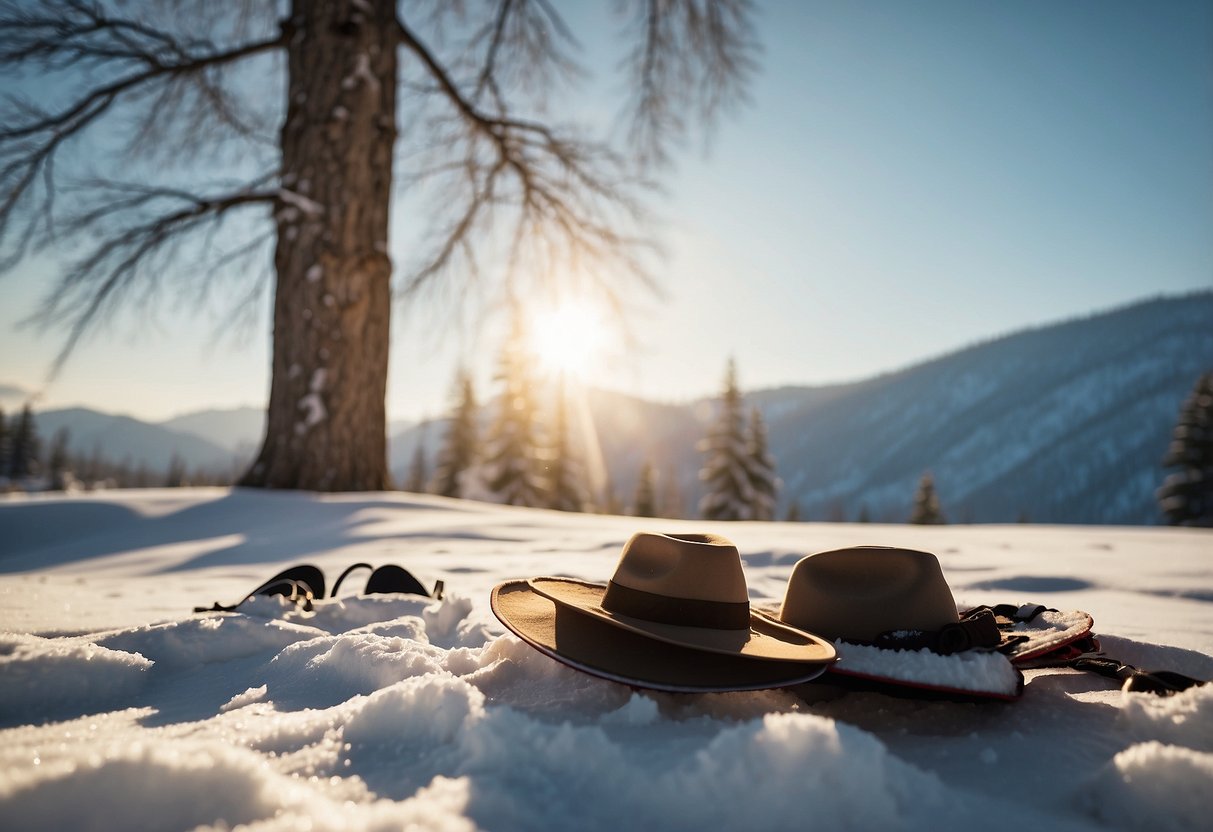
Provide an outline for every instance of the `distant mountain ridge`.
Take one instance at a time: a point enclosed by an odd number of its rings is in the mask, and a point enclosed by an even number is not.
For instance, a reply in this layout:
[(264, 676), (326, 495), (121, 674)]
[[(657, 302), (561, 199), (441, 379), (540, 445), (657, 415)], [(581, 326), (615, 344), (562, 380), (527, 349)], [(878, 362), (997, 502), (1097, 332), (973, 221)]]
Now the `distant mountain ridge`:
[(234, 453), (227, 448), (192, 433), (173, 429), (160, 424), (152, 424), (126, 416), (107, 414), (84, 408), (69, 408), (34, 413), (36, 426), (45, 447), (60, 429), (67, 429), (70, 451), (80, 458), (96, 453), (115, 463), (126, 462), (133, 466), (143, 465), (156, 472), (165, 471), (175, 455), (190, 469), (225, 469), (231, 465)]
[(853, 517), (861, 504), (876, 518), (901, 519), (907, 516), (915, 483), (923, 470), (932, 469), (944, 507), (955, 521), (1011, 521), (1023, 516), (1038, 522), (1149, 523), (1159, 519), (1152, 494), (1161, 480), (1159, 465), (1181, 403), (1199, 374), (1213, 366), (1213, 291), (1141, 303), (1107, 313), (1007, 335), (864, 383), (835, 400), (793, 411), (771, 422), (771, 443), (786, 483), (784, 499), (796, 499), (809, 514), (823, 514), (840, 505)]
[[(1152, 494), (1163, 478), (1159, 465), (1180, 405), (1199, 374), (1213, 367), (1213, 291), (1147, 301), (1107, 312), (1000, 336), (894, 372), (852, 383), (815, 387), (791, 386), (748, 392), (745, 401), (763, 411), (782, 483), (780, 517), (794, 501), (805, 519), (856, 518), (861, 510), (874, 520), (901, 522), (908, 516), (914, 488), (923, 471), (932, 470), (945, 514), (954, 522), (1156, 523), (1160, 520)], [(616, 498), (627, 508), (643, 461), (651, 460), (659, 471), (658, 497), (675, 512), (692, 517), (702, 490), (697, 475), (703, 459), (695, 447), (713, 417), (716, 404), (710, 397), (686, 404), (657, 403), (610, 391), (590, 390), (586, 398), (601, 450), (598, 454)], [(263, 428), (264, 412), (253, 407), (192, 413), (156, 424), (76, 408), (36, 413), (39, 432), (47, 442), (59, 427), (68, 427), (77, 454), (99, 449), (111, 459), (163, 470), (175, 452), (192, 468), (230, 470), (255, 453)], [(441, 420), (414, 425), (393, 423), (390, 432), (390, 466), (398, 483), (404, 482), (416, 445), (423, 442), (431, 469), (446, 426)]]
[[(763, 412), (782, 487), (780, 517), (794, 501), (805, 519), (857, 518), (861, 511), (876, 521), (901, 522), (908, 518), (917, 481), (925, 470), (932, 471), (945, 513), (952, 522), (1156, 523), (1160, 520), (1153, 495), (1162, 478), (1160, 462), (1181, 404), (1198, 375), (1213, 367), (1213, 290), (1142, 302), (1107, 312), (1003, 335), (900, 370), (850, 384), (821, 387), (785, 387), (748, 393), (745, 401)], [(627, 505), (644, 459), (651, 459), (685, 514), (693, 516), (702, 492), (697, 473), (703, 461), (696, 447), (715, 411), (711, 398), (684, 405), (655, 404), (619, 394), (592, 390), (588, 399), (615, 494)], [(420, 433), (413, 430), (393, 438), (393, 469), (402, 479)], [(431, 459), (445, 429), (438, 423), (422, 427)]]

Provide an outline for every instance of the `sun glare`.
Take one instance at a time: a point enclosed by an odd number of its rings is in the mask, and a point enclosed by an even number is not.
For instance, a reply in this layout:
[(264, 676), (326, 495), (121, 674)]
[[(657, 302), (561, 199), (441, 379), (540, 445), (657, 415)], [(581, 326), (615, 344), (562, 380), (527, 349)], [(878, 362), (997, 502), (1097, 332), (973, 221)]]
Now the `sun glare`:
[(580, 378), (586, 377), (603, 348), (603, 318), (593, 307), (584, 303), (566, 302), (552, 309), (538, 313), (532, 317), (530, 329), (531, 346), (538, 359), (548, 370)]

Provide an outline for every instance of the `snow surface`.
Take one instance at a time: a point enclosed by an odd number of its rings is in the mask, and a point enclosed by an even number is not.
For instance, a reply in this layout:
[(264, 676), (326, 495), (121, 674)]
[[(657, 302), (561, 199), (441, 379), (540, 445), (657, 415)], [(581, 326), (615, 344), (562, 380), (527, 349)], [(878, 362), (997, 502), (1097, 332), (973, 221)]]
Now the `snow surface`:
[[(22, 497), (0, 501), (0, 828), (7, 829), (601, 829), (946, 829), (972, 825), (1051, 829), (1190, 829), (1204, 827), (1213, 775), (1213, 688), (1197, 688), (1170, 699), (1122, 693), (1101, 677), (1057, 669), (1027, 671), (1024, 697), (1014, 704), (925, 701), (821, 688), (803, 697), (784, 691), (690, 696), (637, 691), (567, 669), (507, 635), (488, 610), (489, 588), (505, 578), (550, 574), (605, 581), (625, 540), (636, 530), (722, 532), (740, 545), (754, 603), (776, 605), (795, 561), (809, 552), (859, 544), (901, 545), (937, 552), (960, 604), (1035, 602), (1092, 613), (1106, 652), (1141, 667), (1213, 678), (1213, 535), (1194, 530), (1012, 526), (962, 527), (695, 522), (575, 515), (397, 494), (331, 496), (198, 489), (115, 492), (77, 497)], [(277, 598), (259, 598), (235, 614), (190, 614), (192, 606), (231, 602), (289, 564), (316, 563), (331, 581), (355, 561), (402, 564), (426, 583), (446, 581), (447, 599), (347, 595), (306, 613)], [(357, 592), (366, 572), (348, 578), (342, 592)]]

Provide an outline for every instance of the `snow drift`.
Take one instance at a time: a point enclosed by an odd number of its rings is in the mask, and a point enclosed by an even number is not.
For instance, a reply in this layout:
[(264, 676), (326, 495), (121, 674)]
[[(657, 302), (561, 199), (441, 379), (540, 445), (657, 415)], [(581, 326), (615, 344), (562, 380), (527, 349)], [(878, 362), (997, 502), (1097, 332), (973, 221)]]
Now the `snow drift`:
[[(1213, 772), (1213, 690), (1201, 687), (1169, 699), (1118, 692), (1106, 680), (1065, 670), (1029, 671), (1024, 699), (1007, 705), (910, 700), (869, 693), (802, 697), (787, 691), (687, 696), (639, 691), (572, 671), (508, 636), (487, 612), (488, 587), (504, 578), (551, 573), (604, 581), (636, 519), (577, 516), (397, 495), (327, 497), (195, 490), (0, 502), (0, 542), (0, 565), (0, 827), (8, 829), (471, 829), (614, 828), (929, 829), (993, 823), (1054, 829), (1184, 829), (1201, 823)], [(791, 524), (706, 524), (739, 543), (755, 602), (776, 603), (797, 556), (858, 542), (905, 545), (937, 551), (958, 600), (970, 603), (1034, 601), (1091, 612), (1111, 652), (1138, 665), (1213, 677), (1213, 583), (1208, 534), (1192, 531), (1029, 527), (933, 528)], [(258, 599), (235, 613), (188, 614), (193, 605), (232, 600), (287, 564), (313, 561), (329, 575), (358, 560), (401, 563), (427, 582), (445, 580), (448, 598), (347, 595), (303, 612), (277, 599)], [(703, 523), (643, 521), (664, 531), (704, 529)]]

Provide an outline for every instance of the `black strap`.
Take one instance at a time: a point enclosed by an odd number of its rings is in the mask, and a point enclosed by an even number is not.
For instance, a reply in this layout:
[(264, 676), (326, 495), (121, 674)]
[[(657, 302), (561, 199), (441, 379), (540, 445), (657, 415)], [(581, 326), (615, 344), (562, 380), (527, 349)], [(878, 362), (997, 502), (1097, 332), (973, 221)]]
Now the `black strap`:
[(1147, 692), (1163, 696), (1169, 696), (1192, 687), (1204, 685), (1206, 681), (1193, 678), (1174, 671), (1144, 671), (1102, 654), (1086, 654), (1075, 659), (1069, 663), (1070, 667), (1120, 681), (1124, 691)]
[(948, 655), (976, 648), (997, 648), (1005, 642), (994, 613), (988, 608), (980, 607), (967, 613), (960, 621), (946, 625), (938, 631), (906, 630), (889, 631), (879, 634), (871, 645), (885, 649), (926, 649), (942, 655)]

